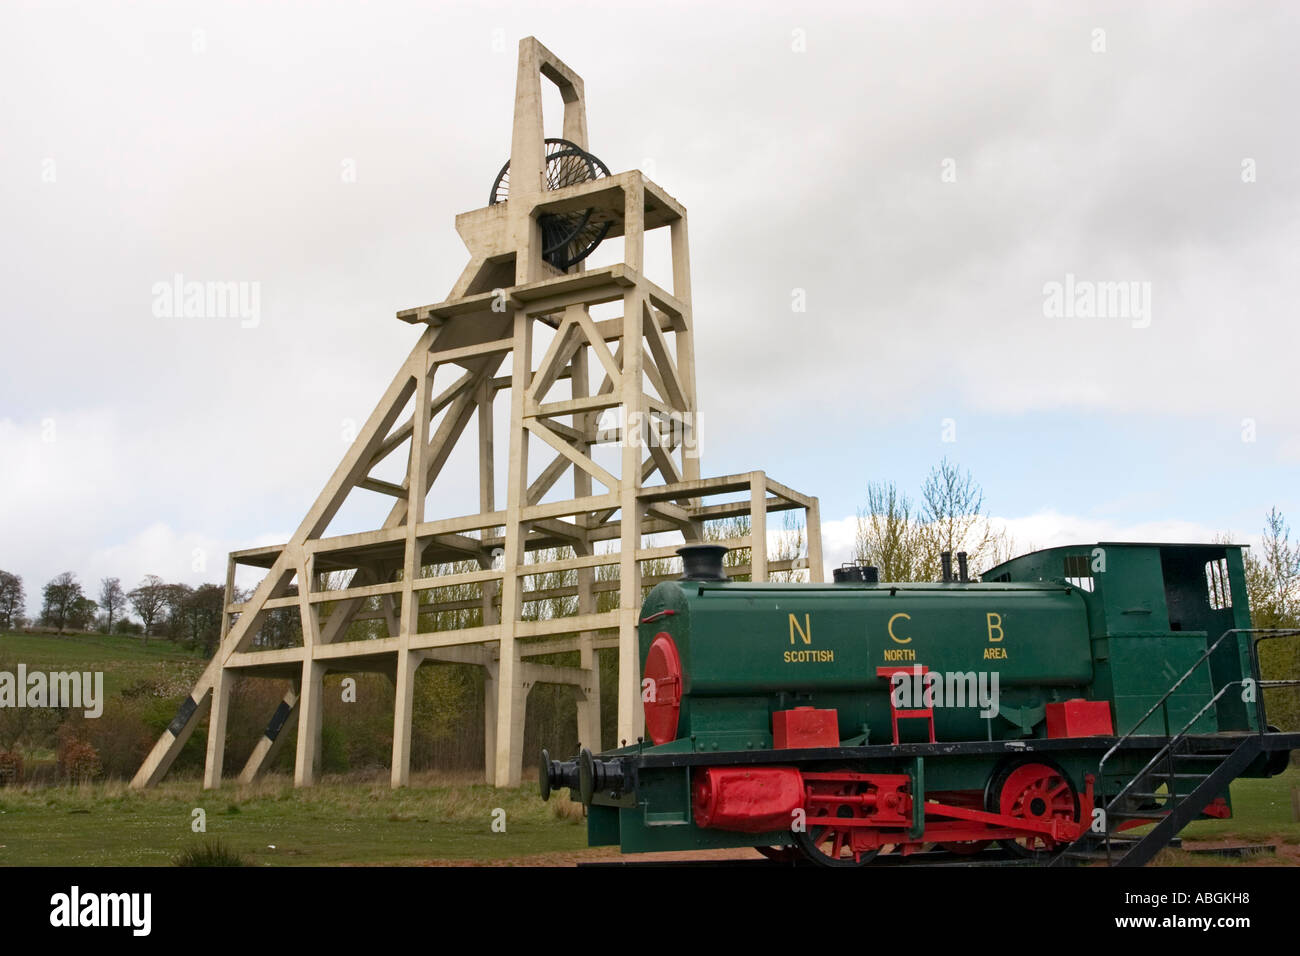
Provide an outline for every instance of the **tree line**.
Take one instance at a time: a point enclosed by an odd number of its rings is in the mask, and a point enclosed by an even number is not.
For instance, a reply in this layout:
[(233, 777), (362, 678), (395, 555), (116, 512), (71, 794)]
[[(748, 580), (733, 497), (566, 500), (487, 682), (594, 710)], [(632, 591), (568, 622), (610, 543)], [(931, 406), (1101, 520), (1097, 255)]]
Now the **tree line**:
[(155, 574), (146, 575), (137, 586), (127, 590), (117, 576), (101, 579), (96, 599), (87, 594), (83, 585), (71, 570), (58, 574), (41, 588), (41, 610), (33, 621), (26, 617), (26, 596), (22, 576), (0, 569), (0, 630), (18, 630), (33, 625), (61, 632), (93, 632), (141, 636), (146, 644), (151, 637), (159, 636), (213, 653), (220, 633), (225, 587), (209, 583), (195, 587), (182, 583), (168, 583)]

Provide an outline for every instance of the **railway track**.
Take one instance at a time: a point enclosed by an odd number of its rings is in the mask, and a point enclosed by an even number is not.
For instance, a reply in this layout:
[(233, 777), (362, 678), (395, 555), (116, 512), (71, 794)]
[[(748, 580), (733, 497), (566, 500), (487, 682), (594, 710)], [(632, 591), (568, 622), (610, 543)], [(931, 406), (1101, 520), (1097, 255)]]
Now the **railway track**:
[[(955, 868), (984, 867), (1030, 867), (1038, 865), (1038, 861), (1022, 857), (1001, 849), (990, 849), (973, 856), (939, 851), (926, 851), (905, 856), (892, 854), (880, 856), (869, 864), (870, 869), (884, 868), (945, 867)], [(584, 862), (576, 864), (580, 868), (765, 868), (802, 868), (815, 866), (808, 861), (788, 862), (749, 858), (725, 859), (638, 860), (634, 859)], [(1232, 846), (1188, 849), (1187, 852), (1199, 855), (1239, 858), (1276, 852), (1277, 844), (1243, 844)], [(1181, 839), (1170, 843), (1170, 848), (1181, 849)]]

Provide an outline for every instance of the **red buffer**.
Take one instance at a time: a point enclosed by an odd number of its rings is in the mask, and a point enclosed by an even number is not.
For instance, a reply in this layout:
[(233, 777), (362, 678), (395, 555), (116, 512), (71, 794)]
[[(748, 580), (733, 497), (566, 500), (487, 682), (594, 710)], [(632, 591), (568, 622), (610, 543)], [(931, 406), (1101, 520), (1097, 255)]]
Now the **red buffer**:
[(729, 767), (714, 767), (696, 771), (692, 791), (693, 815), (697, 826), (746, 833), (763, 833), (790, 828), (793, 812), (804, 805), (804, 788), (800, 771), (794, 768), (766, 767), (733, 768)]

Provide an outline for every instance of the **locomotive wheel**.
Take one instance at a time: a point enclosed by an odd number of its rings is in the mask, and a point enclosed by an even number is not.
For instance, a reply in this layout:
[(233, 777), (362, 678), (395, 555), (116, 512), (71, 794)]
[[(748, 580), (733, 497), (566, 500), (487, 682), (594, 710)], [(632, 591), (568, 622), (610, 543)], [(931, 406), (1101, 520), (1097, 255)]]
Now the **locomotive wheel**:
[[(881, 852), (881, 848), (855, 852), (852, 847), (853, 827), (836, 827), (832, 821), (836, 819), (860, 818), (866, 815), (860, 806), (845, 803), (834, 807), (834, 813), (826, 805), (819, 805), (807, 814), (805, 830), (794, 832), (796, 843), (805, 856), (814, 863), (830, 867), (854, 867), (866, 865)], [(857, 788), (851, 784), (846, 784), (838, 789), (839, 795), (849, 796), (856, 793)]]
[(776, 863), (793, 864), (801, 858), (801, 854), (798, 848), (794, 846), (758, 846), (754, 848), (757, 852), (768, 860)]
[[(1080, 804), (1077, 792), (1063, 771), (1056, 765), (1045, 762), (1028, 762), (1011, 766), (994, 776), (986, 792), (986, 808), (991, 812), (1042, 822), (1056, 818), (1077, 822), (1080, 815)], [(1027, 858), (1041, 858), (1060, 847), (1060, 843), (1043, 833), (1025, 838), (1000, 840), (1000, 845), (1014, 854)]]

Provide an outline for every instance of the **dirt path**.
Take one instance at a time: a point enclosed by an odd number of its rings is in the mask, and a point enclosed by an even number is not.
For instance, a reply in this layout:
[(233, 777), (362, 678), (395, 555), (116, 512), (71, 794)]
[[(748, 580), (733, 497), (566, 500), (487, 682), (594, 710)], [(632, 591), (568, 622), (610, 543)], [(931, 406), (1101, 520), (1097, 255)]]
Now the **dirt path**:
[(747, 848), (682, 852), (622, 854), (617, 847), (598, 847), (585, 850), (540, 854), (509, 859), (487, 860), (462, 860), (436, 859), (412, 864), (419, 866), (485, 867), (514, 866), (539, 867), (571, 867), (581, 863), (614, 862), (644, 863), (653, 862), (686, 862), (708, 860), (762, 860), (761, 855), (757, 851)]

